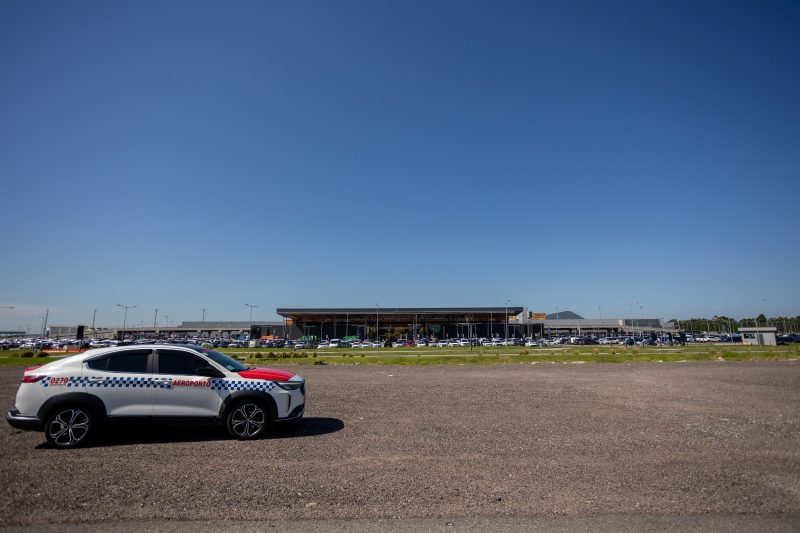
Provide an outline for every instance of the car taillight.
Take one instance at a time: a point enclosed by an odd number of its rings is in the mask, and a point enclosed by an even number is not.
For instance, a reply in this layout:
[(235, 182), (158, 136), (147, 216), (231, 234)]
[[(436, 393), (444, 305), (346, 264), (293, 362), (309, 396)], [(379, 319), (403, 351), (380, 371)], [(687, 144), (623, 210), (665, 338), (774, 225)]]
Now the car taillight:
[(37, 382), (41, 380), (46, 376), (42, 375), (24, 375), (21, 381), (23, 383), (33, 383)]

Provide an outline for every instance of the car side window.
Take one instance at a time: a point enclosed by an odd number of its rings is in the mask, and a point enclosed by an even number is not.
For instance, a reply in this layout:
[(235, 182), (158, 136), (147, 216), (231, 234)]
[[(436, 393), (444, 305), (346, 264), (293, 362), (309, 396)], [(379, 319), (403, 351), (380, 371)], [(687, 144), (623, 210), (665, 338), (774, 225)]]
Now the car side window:
[(173, 350), (158, 350), (158, 373), (162, 374), (185, 375), (195, 375), (198, 368), (211, 366), (208, 362), (199, 357), (183, 351)]
[(92, 369), (111, 372), (130, 373), (148, 373), (147, 368), (147, 363), (150, 350), (136, 350), (134, 351), (127, 351), (120, 353), (113, 353), (106, 356), (88, 361), (87, 366)]

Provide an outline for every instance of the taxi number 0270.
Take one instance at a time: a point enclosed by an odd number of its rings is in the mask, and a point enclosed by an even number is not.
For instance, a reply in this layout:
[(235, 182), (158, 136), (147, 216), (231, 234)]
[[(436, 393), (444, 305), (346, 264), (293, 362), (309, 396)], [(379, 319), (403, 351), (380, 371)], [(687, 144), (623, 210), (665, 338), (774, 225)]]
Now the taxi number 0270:
[(50, 379), (49, 385), (52, 386), (58, 386), (65, 385), (69, 382), (69, 378), (67, 377), (54, 377)]

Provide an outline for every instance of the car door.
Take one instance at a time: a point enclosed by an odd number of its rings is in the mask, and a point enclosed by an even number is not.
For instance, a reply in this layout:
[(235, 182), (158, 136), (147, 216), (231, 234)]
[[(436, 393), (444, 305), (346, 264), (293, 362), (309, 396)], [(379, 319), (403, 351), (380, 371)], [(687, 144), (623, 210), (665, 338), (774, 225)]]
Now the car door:
[(86, 360), (82, 372), (81, 382), (85, 392), (101, 399), (109, 417), (136, 417), (152, 415), (152, 398), (153, 382), (150, 370), (152, 349), (127, 349), (108, 353)]
[(222, 403), (222, 397), (212, 386), (212, 378), (197, 375), (197, 368), (209, 367), (216, 368), (210, 361), (190, 351), (171, 348), (157, 348), (156, 353), (154, 371), (154, 380), (161, 385), (153, 389), (153, 416), (188, 417), (217, 417)]

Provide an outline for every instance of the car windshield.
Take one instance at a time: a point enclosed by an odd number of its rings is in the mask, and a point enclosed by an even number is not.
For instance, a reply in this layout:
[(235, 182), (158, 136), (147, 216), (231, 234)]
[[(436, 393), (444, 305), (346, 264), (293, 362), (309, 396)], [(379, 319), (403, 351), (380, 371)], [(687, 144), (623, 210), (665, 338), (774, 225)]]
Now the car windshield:
[(205, 355), (228, 370), (234, 372), (240, 372), (249, 368), (228, 356), (214, 350), (204, 348), (204, 349), (199, 350)]

